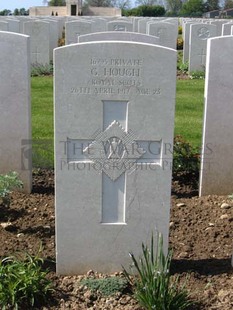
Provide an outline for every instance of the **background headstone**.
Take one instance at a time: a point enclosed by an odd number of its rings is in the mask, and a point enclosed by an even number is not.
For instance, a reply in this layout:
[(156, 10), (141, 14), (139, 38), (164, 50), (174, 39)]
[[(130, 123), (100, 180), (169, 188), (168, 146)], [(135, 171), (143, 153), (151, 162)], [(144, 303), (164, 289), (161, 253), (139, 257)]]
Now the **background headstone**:
[(46, 65), (49, 64), (50, 60), (50, 25), (48, 22), (38, 21), (32, 21), (30, 22), (25, 22), (24, 25), (24, 33), (30, 36), (30, 41), (31, 59), (31, 63), (34, 64)]
[(154, 23), (149, 23), (148, 28), (148, 34), (150, 35), (159, 37), (159, 45), (176, 49), (177, 40), (178, 32), (178, 27), (172, 23), (164, 22), (152, 22)]
[(50, 32), (49, 45), (50, 43), (49, 49), (50, 61), (54, 60), (53, 59), (53, 50), (58, 47), (59, 31), (59, 25), (57, 21), (55, 20), (50, 19), (46, 19), (43, 21), (49, 22), (50, 26)]
[(202, 153), (200, 175), (200, 196), (209, 195), (225, 195), (232, 194), (233, 184), (233, 159), (232, 155), (233, 145), (233, 90), (232, 86), (233, 74), (233, 60), (232, 56), (233, 40), (233, 36), (226, 36), (209, 39), (207, 43), (207, 61), (206, 70), (205, 93), (205, 109), (203, 127), (203, 132)]
[(190, 36), (189, 43), (190, 41), (189, 50), (189, 72), (196, 71), (205, 71), (206, 61), (206, 57), (207, 39), (216, 36), (216, 27), (215, 25), (205, 24), (194, 24), (190, 26)]
[(9, 31), (9, 23), (5, 21), (0, 21), (0, 31)]
[(32, 187), (31, 164), (31, 124), (30, 101), (30, 70), (29, 37), (27, 36), (6, 32), (0, 32), (0, 66), (1, 70), (0, 79), (0, 156), (0, 172), (2, 175), (11, 171), (15, 171), (19, 173), (20, 177), (24, 184), (24, 191), (29, 193)]
[(182, 25), (184, 25), (183, 28), (183, 41), (184, 39), (183, 48), (183, 63), (187, 62), (189, 59), (189, 47), (190, 31), (190, 26), (195, 23), (194, 22), (190, 23), (192, 22), (187, 22)]
[(20, 33), (20, 21), (12, 19), (6, 19), (6, 20), (8, 23), (8, 31), (18, 33)]
[(233, 26), (233, 22), (228, 22), (230, 23), (223, 24), (222, 27), (222, 34), (221, 34), (222, 36), (231, 35), (231, 27)]
[(66, 22), (65, 25), (65, 37), (66, 45), (77, 43), (77, 40), (78, 36), (90, 33), (92, 32), (92, 23), (89, 21), (73, 21), (69, 22)]
[(107, 25), (107, 30), (110, 31), (122, 31), (120, 32), (127, 31), (132, 32), (133, 30), (133, 24), (129, 22), (120, 20), (119, 21), (115, 20), (115, 21), (108, 22)]
[(109, 41), (117, 40), (120, 41), (130, 41), (147, 43), (152, 44), (159, 44), (159, 38), (157, 37), (143, 34), (131, 32), (119, 32), (117, 31), (113, 32), (111, 31), (107, 31), (109, 32), (95, 33), (84, 35), (79, 36), (78, 41), (80, 43), (84, 42), (108, 40)]

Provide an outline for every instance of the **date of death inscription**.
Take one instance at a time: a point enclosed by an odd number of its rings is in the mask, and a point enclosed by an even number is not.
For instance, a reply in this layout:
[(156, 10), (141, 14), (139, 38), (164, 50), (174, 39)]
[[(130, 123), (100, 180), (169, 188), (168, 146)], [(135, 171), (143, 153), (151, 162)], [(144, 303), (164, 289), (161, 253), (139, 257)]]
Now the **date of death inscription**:
[(104, 94), (111, 95), (127, 95), (132, 94), (146, 96), (156, 96), (161, 94), (161, 90), (160, 87), (146, 87), (143, 82), (144, 78), (143, 79), (144, 59), (114, 59), (116, 58), (103, 59), (91, 58), (89, 65), (89, 72), (88, 79), (81, 85), (70, 87), (70, 93), (77, 95), (100, 95)]

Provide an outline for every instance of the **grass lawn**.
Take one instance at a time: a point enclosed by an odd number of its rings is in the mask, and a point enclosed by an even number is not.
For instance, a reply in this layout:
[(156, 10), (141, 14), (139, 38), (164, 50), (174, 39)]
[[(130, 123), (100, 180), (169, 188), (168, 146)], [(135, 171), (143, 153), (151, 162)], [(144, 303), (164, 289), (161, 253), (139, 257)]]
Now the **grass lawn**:
[[(53, 167), (53, 77), (33, 77), (31, 81), (32, 89), (32, 126), (33, 148), (33, 167)], [(177, 80), (176, 108), (175, 123), (175, 135), (181, 135), (194, 146), (201, 146), (203, 112), (204, 100), (204, 80)]]
[(53, 136), (54, 132), (53, 125), (53, 78), (45, 76), (46, 77), (32, 77), (31, 82), (31, 89), (32, 111), (32, 137), (33, 141), (32, 145), (33, 157), (33, 167), (38, 167), (42, 168), (53, 167), (53, 159), (54, 155), (53, 148)]
[(185, 140), (186, 140), (194, 146), (201, 146), (202, 132), (202, 127), (204, 107), (204, 80), (178, 80), (177, 83), (176, 106), (175, 119), (175, 135), (182, 135)]

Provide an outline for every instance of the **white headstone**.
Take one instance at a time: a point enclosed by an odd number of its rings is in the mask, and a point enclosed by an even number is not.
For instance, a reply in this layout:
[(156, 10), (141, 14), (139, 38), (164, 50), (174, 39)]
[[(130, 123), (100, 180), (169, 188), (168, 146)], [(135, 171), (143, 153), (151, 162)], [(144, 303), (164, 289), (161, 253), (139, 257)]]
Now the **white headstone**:
[(140, 19), (142, 19), (142, 17), (134, 17), (133, 20), (133, 30), (134, 32), (138, 32), (139, 22)]
[(112, 41), (116, 41), (114, 40), (121, 41), (130, 41), (146, 43), (153, 44), (159, 44), (159, 38), (157, 37), (143, 34), (131, 32), (119, 32), (117, 31), (113, 32), (109, 31), (107, 32), (97, 33), (93, 33), (85, 35), (79, 36), (78, 41), (80, 43), (94, 41), (107, 41), (105, 40)]
[(211, 21), (211, 24), (216, 26), (216, 34), (217, 36), (221, 36), (222, 34), (222, 25), (226, 23), (226, 20), (213, 20), (215, 21)]
[(207, 56), (205, 94), (205, 108), (203, 128), (203, 135), (202, 152), (200, 176), (200, 196), (209, 195), (225, 195), (232, 194), (233, 184), (233, 159), (232, 155), (233, 145), (233, 89), (232, 85), (233, 75), (233, 60), (232, 56), (233, 44), (233, 36), (226, 36), (209, 39), (207, 43)]
[(196, 71), (205, 71), (206, 61), (206, 57), (207, 39), (216, 36), (216, 26), (214, 25), (209, 24), (205, 24), (201, 23), (203, 24), (194, 24), (190, 26), (190, 38), (189, 43), (190, 41), (189, 50), (189, 72)]
[(159, 37), (159, 44), (163, 46), (168, 47), (175, 49), (176, 49), (178, 32), (178, 27), (172, 23), (164, 22), (154, 22), (148, 24), (148, 34), (150, 35)]
[(222, 34), (221, 34), (222, 36), (231, 35), (231, 27), (233, 26), (233, 22), (228, 23), (224, 24), (222, 26)]
[(147, 24), (151, 19), (147, 17), (143, 17), (145, 18), (139, 20), (138, 23), (138, 32), (141, 33), (147, 34)]
[(184, 22), (183, 33), (183, 41), (184, 39), (183, 48), (183, 63), (187, 62), (189, 59), (189, 47), (190, 31), (190, 26), (195, 23), (194, 22), (190, 23), (192, 22), (186, 22), (185, 24)]
[(30, 36), (31, 61), (32, 64), (39, 64), (44, 65), (49, 64), (50, 60), (50, 25), (48, 22), (38, 21), (34, 21), (30, 22), (25, 22), (24, 25), (24, 33)]
[(18, 33), (20, 33), (20, 21), (13, 19), (6, 19), (6, 20), (8, 23), (8, 31)]
[(90, 33), (92, 32), (92, 23), (89, 21), (73, 21), (69, 22), (66, 22), (65, 25), (65, 37), (66, 45), (77, 43), (77, 40), (78, 36)]
[(30, 150), (31, 140), (31, 124), (30, 101), (30, 70), (29, 37), (27, 36), (6, 32), (0, 32), (0, 66), (1, 70), (0, 79), (0, 156), (0, 172), (2, 175), (11, 171), (15, 171), (19, 173), (20, 177), (24, 184), (24, 190), (29, 193), (31, 190), (32, 182), (31, 171), (31, 154)]
[(37, 20), (35, 18), (31, 18), (28, 16), (17, 16), (17, 18), (20, 22), (20, 33), (24, 34), (24, 23), (27, 22), (32, 21), (30, 22), (35, 21)]
[(93, 32), (103, 32), (107, 31), (107, 24), (106, 20), (100, 18), (96, 18), (92, 20), (93, 24), (92, 23), (92, 28)]
[(59, 23), (55, 20), (50, 19), (46, 19), (43, 21), (49, 22), (50, 26), (50, 40), (49, 38), (50, 48), (49, 53), (50, 57), (50, 61), (54, 60), (53, 59), (53, 50), (58, 47), (59, 31)]
[(163, 233), (165, 250), (167, 250), (168, 242), (171, 184), (171, 171), (176, 79), (176, 51), (159, 46), (139, 43), (108, 41), (75, 44), (55, 50), (55, 99), (56, 183), (56, 226), (57, 270), (58, 274), (80, 274), (92, 269), (102, 272), (111, 272), (120, 270), (122, 264), (126, 266), (131, 262), (127, 252), (131, 251), (138, 255), (141, 251), (141, 242), (150, 240), (152, 231), (156, 228)]
[(0, 31), (9, 31), (9, 23), (5, 21), (0, 21)]

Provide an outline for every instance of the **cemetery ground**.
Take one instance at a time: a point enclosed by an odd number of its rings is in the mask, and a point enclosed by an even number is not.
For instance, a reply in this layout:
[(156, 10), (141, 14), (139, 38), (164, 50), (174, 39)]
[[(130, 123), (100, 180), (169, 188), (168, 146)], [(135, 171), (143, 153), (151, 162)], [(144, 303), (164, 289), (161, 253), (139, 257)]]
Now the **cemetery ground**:
[[(198, 198), (197, 193), (197, 174), (188, 175), (182, 174), (173, 177), (172, 200), (170, 230), (170, 246), (173, 251), (173, 256), (171, 272), (175, 276), (179, 275), (182, 281), (190, 292), (193, 299), (197, 302), (196, 306), (188, 309), (232, 309), (233, 301), (233, 289), (232, 285), (233, 277), (232, 268), (230, 264), (230, 256), (232, 252), (233, 210), (233, 201), (225, 196), (210, 196)], [(7, 209), (1, 205), (0, 226), (0, 241), (1, 245), (0, 252), (1, 257), (9, 256), (19, 251), (27, 251), (31, 254), (36, 255), (41, 245), (43, 249), (41, 255), (45, 261), (45, 266), (49, 271), (48, 275), (52, 282), (55, 290), (47, 301), (38, 307), (38, 309), (121, 309), (133, 310), (141, 309), (134, 300), (129, 290), (125, 289), (115, 295), (106, 297), (99, 294), (92, 293), (80, 284), (80, 280), (87, 278), (107, 277), (90, 271), (87, 275), (71, 277), (57, 276), (55, 272), (55, 250), (54, 179), (53, 170), (35, 169), (33, 176), (33, 190), (32, 194), (13, 193), (11, 206)], [(115, 275), (122, 277), (121, 273)]]
[[(12, 193), (11, 206), (7, 208), (0, 204), (0, 257), (4, 257), (12, 255), (19, 251), (27, 251), (34, 256), (42, 245), (41, 255), (44, 260), (44, 267), (49, 269), (48, 277), (52, 280), (54, 291), (45, 303), (39, 304), (32, 309), (117, 309), (138, 310), (142, 309), (133, 298), (128, 287), (112, 296), (105, 296), (100, 293), (93, 293), (79, 283), (81, 279), (88, 278), (101, 278), (111, 276), (123, 277), (120, 271), (114, 275), (102, 275), (90, 270), (86, 275), (68, 276), (58, 276), (55, 272), (55, 236), (54, 193), (54, 174), (51, 168), (53, 155), (52, 146), (53, 127), (52, 114), (52, 78), (48, 77), (32, 78), (32, 114), (34, 147), (41, 155), (34, 158), (34, 162), (33, 185), (32, 194)], [(173, 173), (171, 205), (170, 234), (170, 246), (173, 252), (171, 271), (173, 276), (180, 276), (181, 282), (185, 284), (196, 304), (188, 309), (217, 309), (230, 310), (233, 306), (233, 270), (230, 263), (230, 258), (232, 253), (233, 225), (233, 200), (227, 196), (212, 196), (198, 197), (198, 172), (183, 172)], [(179, 134), (194, 146), (200, 146), (203, 108), (203, 94), (204, 84), (203, 80), (182, 80), (177, 82), (177, 101), (175, 127), (175, 135)], [(39, 168), (44, 164), (48, 169)], [(40, 146), (38, 139), (44, 141)], [(40, 161), (41, 156), (45, 159)]]

